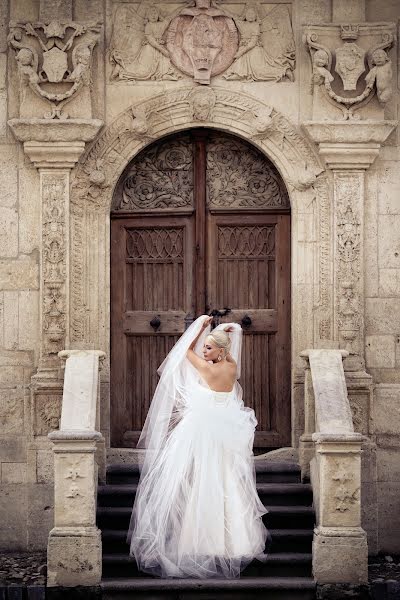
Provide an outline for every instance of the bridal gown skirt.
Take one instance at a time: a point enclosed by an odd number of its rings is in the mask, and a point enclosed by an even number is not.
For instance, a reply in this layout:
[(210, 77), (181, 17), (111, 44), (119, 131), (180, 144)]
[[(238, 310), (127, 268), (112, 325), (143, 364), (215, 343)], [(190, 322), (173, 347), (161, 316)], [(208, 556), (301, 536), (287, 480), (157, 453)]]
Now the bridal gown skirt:
[(256, 490), (252, 448), (256, 423), (254, 412), (236, 401), (234, 392), (217, 392), (199, 385), (184, 406), (179, 420), (169, 435), (165, 444), (151, 468), (141, 479), (132, 515), (131, 527), (130, 552), (142, 571), (165, 577), (237, 577), (242, 569), (256, 556), (263, 560), (267, 533), (261, 517), (267, 512), (259, 499)]

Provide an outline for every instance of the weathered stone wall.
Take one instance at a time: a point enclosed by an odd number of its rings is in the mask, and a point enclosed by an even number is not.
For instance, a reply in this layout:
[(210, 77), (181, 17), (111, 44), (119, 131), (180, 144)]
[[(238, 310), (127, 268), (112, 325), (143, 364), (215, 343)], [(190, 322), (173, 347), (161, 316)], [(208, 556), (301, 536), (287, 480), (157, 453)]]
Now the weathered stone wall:
[[(168, 94), (194, 83), (187, 74), (176, 80), (138, 80), (116, 76), (118, 62), (109, 59), (115, 37), (116, 11), (123, 5), (116, 0), (67, 0), (55, 3), (44, 0), (0, 0), (0, 451), (1, 473), (0, 514), (0, 548), (44, 548), (53, 521), (53, 457), (47, 434), (58, 426), (62, 388), (62, 374), (47, 380), (40, 374), (32, 379), (46, 354), (46, 301), (40, 291), (46, 283), (40, 270), (40, 258), (43, 248), (40, 174), (7, 125), (7, 120), (29, 116), (42, 117), (44, 101), (30, 92), (22, 103), (14, 48), (7, 44), (8, 21), (67, 20), (101, 22), (105, 25), (93, 52), (90, 94), (86, 88), (66, 108), (72, 117), (102, 119), (109, 128), (101, 143), (111, 142), (113, 123), (122, 113), (161, 94)], [(370, 550), (400, 551), (400, 410), (400, 273), (399, 130), (389, 136), (365, 177), (364, 236), (362, 276), (359, 282), (365, 329), (359, 328), (366, 372), (373, 377), (374, 388), (371, 396), (369, 379), (359, 366), (346, 374), (356, 429), (370, 436), (363, 455), (364, 526), (370, 535)], [(308, 158), (294, 165), (303, 183), (286, 181), (293, 201), (293, 355), (293, 439), (295, 444), (303, 429), (303, 374), (298, 352), (306, 347), (339, 345), (337, 331), (340, 312), (335, 289), (334, 241), (330, 232), (333, 227), (333, 178), (330, 171), (304, 183), (304, 172)], [(296, 0), (288, 4), (296, 50), (295, 80), (267, 81), (225, 80), (222, 75), (212, 79), (212, 86), (253, 98), (287, 118), (296, 129), (316, 117), (310, 53), (303, 41), (303, 26), (345, 21), (392, 22), (398, 30), (400, 15), (396, 0)], [(107, 221), (98, 214), (109, 209), (118, 172), (103, 184), (96, 180), (83, 190), (92, 200), (83, 222), (99, 236), (90, 242), (92, 257), (103, 251), (99, 280), (89, 280), (106, 291), (88, 306), (94, 306), (83, 328), (87, 339), (80, 340), (72, 322), (62, 343), (71, 347), (98, 347), (108, 353), (108, 244)], [(398, 119), (397, 47), (389, 51), (393, 69), (393, 98), (382, 111), (375, 97), (361, 113), (365, 119), (380, 111), (380, 119)], [(132, 113), (137, 144), (125, 144), (123, 158), (114, 157), (122, 172), (124, 162), (150, 140), (147, 130), (140, 133), (141, 113)], [(148, 111), (146, 125), (161, 135), (183, 127), (170, 108), (156, 117), (171, 119), (163, 126)], [(251, 114), (242, 134), (267, 152), (272, 146), (265, 129), (258, 138), (255, 133), (259, 115)], [(109, 427), (109, 370), (106, 362), (102, 375), (102, 430), (107, 438)], [(84, 154), (78, 167), (72, 170), (71, 180), (93, 166)], [(279, 131), (272, 136), (276, 145), (284, 144), (285, 135)], [(69, 298), (66, 290), (66, 306), (57, 309), (69, 319)], [(67, 270), (74, 259), (74, 246), (65, 257)], [(225, 122), (226, 129), (238, 133), (237, 124)], [(88, 255), (88, 247), (75, 248), (77, 254)], [(327, 113), (337, 119), (337, 111), (328, 106)], [(110, 175), (101, 161), (95, 168)], [(240, 3), (233, 0), (228, 6), (234, 11)], [(105, 156), (113, 158), (115, 147)], [(180, 5), (169, 3), (168, 11)], [(104, 199), (100, 212), (98, 197)], [(319, 145), (313, 143), (316, 156)]]

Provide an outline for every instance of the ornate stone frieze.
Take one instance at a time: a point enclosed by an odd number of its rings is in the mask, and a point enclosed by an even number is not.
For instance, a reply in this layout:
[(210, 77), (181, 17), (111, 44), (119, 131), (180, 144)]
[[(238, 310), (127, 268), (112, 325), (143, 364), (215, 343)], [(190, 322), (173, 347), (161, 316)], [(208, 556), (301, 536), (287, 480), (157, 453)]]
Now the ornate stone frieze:
[(93, 49), (98, 40), (101, 25), (97, 23), (80, 24), (71, 21), (63, 23), (55, 21), (46, 24), (41, 22), (11, 21), (8, 39), (10, 47), (14, 49), (20, 84), (20, 102), (25, 103), (28, 88), (36, 95), (50, 104), (50, 112), (45, 114), (45, 118), (66, 118), (66, 114), (62, 113), (64, 106), (74, 98), (83, 87), (91, 85), (91, 64)]
[(352, 354), (362, 354), (363, 319), (363, 311), (361, 305), (361, 301), (363, 297), (362, 260), (362, 213), (364, 176), (362, 172), (336, 172), (334, 179), (336, 250), (335, 254), (336, 268), (337, 323), (341, 347), (346, 349)]
[(331, 212), (331, 204), (329, 194), (328, 180), (326, 176), (322, 176), (317, 179), (313, 186), (318, 215), (319, 227), (319, 289), (318, 310), (316, 315), (319, 340), (333, 340), (331, 316), (332, 310), (332, 287), (331, 283), (332, 277), (332, 250), (331, 245), (332, 235)]
[(65, 347), (66, 327), (66, 281), (67, 247), (66, 222), (66, 210), (68, 195), (69, 173), (64, 171), (41, 171), (42, 204), (42, 323), (42, 365), (49, 367), (58, 364), (57, 353)]
[(388, 52), (393, 46), (395, 42), (395, 25), (390, 23), (368, 24), (362, 24), (322, 25), (305, 27), (304, 40), (310, 53), (312, 62), (312, 83), (315, 97), (317, 88), (322, 90), (322, 94), (326, 101), (341, 111), (344, 120), (356, 118), (355, 111), (365, 106), (376, 95), (382, 107), (390, 100), (392, 93), (392, 68)]
[(211, 77), (222, 74), (225, 79), (243, 81), (280, 81), (285, 78), (293, 82), (295, 63), (295, 48), (290, 15), (287, 5), (272, 5), (265, 2), (236, 4), (231, 11), (225, 3), (208, 0), (194, 0), (194, 2), (180, 2), (176, 9), (167, 2), (160, 7), (160, 3), (132, 2), (116, 6), (113, 18), (113, 29), (109, 54), (112, 67), (110, 77), (112, 81), (178, 80), (185, 74), (201, 84), (209, 84)]

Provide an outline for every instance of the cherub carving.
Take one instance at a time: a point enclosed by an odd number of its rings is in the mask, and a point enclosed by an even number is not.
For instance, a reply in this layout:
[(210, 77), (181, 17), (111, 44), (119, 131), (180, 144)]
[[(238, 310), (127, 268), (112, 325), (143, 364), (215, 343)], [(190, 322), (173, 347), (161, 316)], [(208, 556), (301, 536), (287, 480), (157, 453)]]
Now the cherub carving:
[(381, 104), (385, 104), (392, 98), (392, 79), (393, 75), (392, 70), (392, 64), (386, 53), (381, 47), (372, 52), (370, 60), (371, 69), (365, 78), (367, 85), (372, 88), (375, 83), (376, 86), (378, 99)]
[(313, 65), (313, 69), (312, 82), (317, 85), (320, 85), (324, 83), (331, 83), (334, 78), (330, 72), (331, 62), (331, 58), (326, 50), (322, 49), (318, 49), (314, 54), (312, 60)]
[(110, 52), (110, 60), (113, 65), (111, 79), (138, 80), (179, 80), (181, 76), (172, 65), (163, 37), (171, 21), (182, 9), (181, 7), (167, 16), (163, 16), (155, 4), (150, 4), (143, 0), (136, 11), (131, 7), (120, 7), (116, 13)]
[[(218, 5), (223, 12), (234, 20), (240, 35), (240, 44), (233, 63), (223, 77), (228, 80), (263, 81), (271, 80), (280, 81), (286, 77), (292, 82), (294, 78), (293, 73), (295, 62), (295, 49), (287, 7), (278, 6), (267, 14), (263, 13), (263, 7), (257, 4), (247, 3), (242, 13), (238, 15)], [(276, 51), (273, 53), (269, 52), (272, 47)]]

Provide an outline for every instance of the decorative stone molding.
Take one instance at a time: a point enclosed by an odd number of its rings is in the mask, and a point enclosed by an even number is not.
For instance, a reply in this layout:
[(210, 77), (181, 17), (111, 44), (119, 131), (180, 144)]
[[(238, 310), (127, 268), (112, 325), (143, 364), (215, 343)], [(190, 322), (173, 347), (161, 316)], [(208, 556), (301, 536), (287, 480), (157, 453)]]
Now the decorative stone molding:
[(333, 172), (334, 192), (334, 267), (336, 340), (338, 338), (340, 346), (347, 349), (351, 355), (346, 362), (346, 369), (365, 370), (364, 352), (364, 281), (363, 277), (364, 221), (364, 182), (365, 170), (372, 164), (379, 153), (379, 149), (398, 123), (394, 121), (373, 121), (343, 122), (327, 121), (313, 122), (303, 122), (303, 128), (318, 146), (319, 153)]
[(40, 22), (32, 23), (23, 21), (10, 23), (10, 32), (8, 38), (8, 43), (15, 51), (20, 87), (20, 101), (21, 105), (29, 103), (30, 99), (27, 95), (28, 88), (35, 95), (50, 105), (50, 112), (44, 115), (47, 119), (66, 118), (62, 111), (65, 105), (71, 101), (79, 92), (83, 86), (91, 86), (91, 62), (93, 49), (97, 42), (102, 25), (98, 23), (79, 24), (72, 21), (61, 23), (54, 20), (47, 24)]
[(240, 3), (231, 10), (225, 4), (203, 0), (192, 2), (179, 2), (177, 9), (140, 2), (128, 2), (116, 7), (113, 18), (113, 28), (109, 52), (112, 68), (110, 76), (111, 81), (176, 81), (184, 75), (193, 78), (195, 82), (207, 85), (212, 77), (222, 74), (225, 79), (239, 81), (279, 81), (283, 79), (294, 80), (295, 57), (295, 47), (290, 14), (287, 5), (277, 5), (271, 10), (270, 6), (264, 7), (265, 1), (250, 6), (247, 2)]
[[(304, 28), (304, 41), (310, 53), (312, 62), (312, 84), (314, 92), (314, 118), (319, 110), (323, 109), (324, 102), (340, 110), (344, 120), (360, 118), (354, 113), (369, 103), (376, 93), (381, 108), (391, 99), (393, 74), (390, 60), (387, 53), (394, 46), (396, 27), (394, 23), (351, 23), (349, 24), (339, 24), (311, 25)], [(360, 77), (365, 73), (365, 62), (368, 66), (368, 73), (363, 76), (364, 84), (360, 85)], [(335, 59), (335, 68), (333, 71), (333, 59)]]
[[(330, 263), (331, 253), (330, 181), (322, 173), (322, 169), (311, 144), (281, 113), (248, 94), (233, 92), (221, 87), (201, 88), (206, 94), (206, 105), (200, 119), (193, 86), (184, 86), (178, 90), (164, 93), (140, 102), (141, 120), (146, 136), (131, 129), (134, 123), (133, 112), (137, 113), (137, 107), (127, 109), (108, 126), (82, 157), (72, 175), (71, 197), (70, 338), (74, 348), (89, 347), (108, 348), (107, 294), (109, 285), (108, 264), (108, 222), (112, 193), (129, 162), (147, 145), (150, 139), (155, 139), (190, 128), (202, 126), (228, 132), (251, 142), (273, 161), (288, 186), (293, 206), (304, 193), (312, 204), (314, 198), (319, 226), (323, 230), (324, 252), (320, 254), (321, 273), (319, 277), (321, 294), (317, 310), (310, 305), (310, 319), (331, 320), (324, 330), (325, 339), (330, 335), (333, 323)], [(89, 289), (86, 283), (89, 279), (99, 283)], [(87, 260), (88, 252), (84, 249), (90, 248), (91, 262)], [(96, 232), (104, 232), (99, 237)], [(97, 316), (89, 319), (89, 314)]]
[(359, 170), (368, 169), (377, 157), (381, 147), (397, 125), (398, 121), (384, 121), (366, 120), (354, 122), (341, 122), (328, 120), (326, 121), (307, 121), (303, 123), (302, 127), (313, 141), (317, 144), (319, 153), (323, 157), (328, 168), (335, 169), (352, 169)]
[(102, 122), (97, 120), (80, 120), (76, 119), (65, 122), (31, 118), (33, 119), (13, 119), (8, 122), (16, 138), (23, 142), (25, 152), (40, 172), (41, 214), (41, 305), (41, 344), (39, 366), (39, 372), (35, 378), (58, 378), (59, 365), (58, 352), (66, 347), (68, 331), (68, 280), (67, 273), (69, 257), (69, 209), (70, 171), (84, 150), (86, 142), (92, 140), (102, 126)]

